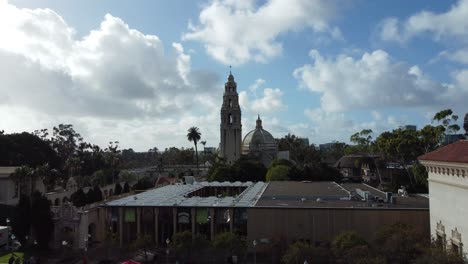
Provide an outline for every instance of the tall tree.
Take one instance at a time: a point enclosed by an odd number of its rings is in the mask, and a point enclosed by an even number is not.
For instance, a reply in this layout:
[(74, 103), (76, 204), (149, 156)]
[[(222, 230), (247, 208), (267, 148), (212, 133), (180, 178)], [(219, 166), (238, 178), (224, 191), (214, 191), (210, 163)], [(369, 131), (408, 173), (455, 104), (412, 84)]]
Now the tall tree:
[(50, 209), (50, 202), (45, 196), (38, 192), (35, 192), (32, 197), (31, 215), (33, 216), (31, 219), (32, 228), (36, 237), (37, 242), (39, 247), (43, 249), (47, 249), (52, 236), (54, 225)]
[(350, 141), (356, 145), (348, 146), (344, 149), (346, 154), (360, 153), (364, 153), (368, 154), (373, 153), (375, 149), (374, 146), (373, 136), (372, 138), (373, 131), (370, 129), (365, 129), (360, 132), (357, 132), (350, 137)]
[(26, 165), (27, 166), (22, 166), (16, 169), (14, 173), (10, 176), (12, 180), (16, 183), (19, 188), (17, 195), (24, 194), (30, 196), (32, 193), (32, 187), (31, 182), (33, 181), (34, 175), (35, 174), (33, 169)]
[(423, 153), (421, 141), (417, 131), (397, 129), (390, 132), (385, 132), (380, 135), (376, 140), (376, 144), (378, 148), (384, 155), (386, 159), (395, 162), (399, 163), (406, 171), (408, 175), (409, 179), (412, 185), (414, 182), (412, 176), (408, 169), (408, 165), (412, 162), (416, 161), (416, 158)]
[(453, 114), (453, 111), (450, 109), (444, 109), (435, 114), (432, 120), (432, 121), (436, 121), (442, 124), (445, 129), (445, 133), (451, 134), (456, 133), (459, 129), (460, 131), (460, 127), (459, 125), (454, 123), (458, 120), (458, 115)]
[(116, 170), (120, 160), (120, 155), (121, 151), (117, 148), (119, 148), (119, 142), (117, 141), (111, 142), (113, 141), (111, 141), (106, 149), (106, 158), (107, 162), (110, 166), (112, 175), (111, 175), (113, 184), (116, 180)]
[(31, 204), (30, 199), (28, 195), (21, 194), (18, 205), (16, 206), (17, 210), (17, 214), (14, 215), (12, 222), (13, 233), (17, 236), (22, 243), (24, 242), (26, 236), (30, 234), (31, 214)]
[(53, 128), (52, 145), (59, 155), (64, 162), (76, 153), (77, 149), (79, 143), (83, 142), (83, 139), (80, 134), (75, 131), (72, 124), (59, 124), (59, 126)]
[(187, 139), (195, 144), (195, 152), (196, 156), (197, 174), (199, 171), (199, 164), (198, 157), (197, 144), (199, 141), (201, 137), (201, 132), (200, 132), (198, 127), (190, 127), (188, 130)]
[(419, 129), (419, 134), (424, 153), (427, 153), (436, 149), (439, 147), (442, 141), (444, 135), (445, 129), (442, 125), (435, 126), (429, 125), (427, 125), (420, 130)]
[(290, 179), (289, 176), (291, 169), (290, 167), (283, 165), (276, 165), (278, 166), (271, 167), (269, 168), (267, 173), (266, 176), (266, 181), (286, 181)]

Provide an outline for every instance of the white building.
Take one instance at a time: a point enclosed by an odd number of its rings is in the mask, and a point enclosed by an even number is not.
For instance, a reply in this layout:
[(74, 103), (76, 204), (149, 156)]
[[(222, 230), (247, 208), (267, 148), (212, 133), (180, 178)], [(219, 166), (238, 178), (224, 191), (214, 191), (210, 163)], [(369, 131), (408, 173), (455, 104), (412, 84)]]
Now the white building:
[(430, 212), (430, 218), (431, 234), (433, 238), (438, 240), (445, 248), (457, 252), (467, 258), (468, 254), (468, 140), (462, 140), (443, 147), (419, 157), (420, 162), (425, 166), (428, 172)]
[(19, 186), (11, 179), (10, 175), (13, 174), (18, 167), (0, 167), (0, 204), (9, 205), (13, 206), (17, 204), (19, 200)]

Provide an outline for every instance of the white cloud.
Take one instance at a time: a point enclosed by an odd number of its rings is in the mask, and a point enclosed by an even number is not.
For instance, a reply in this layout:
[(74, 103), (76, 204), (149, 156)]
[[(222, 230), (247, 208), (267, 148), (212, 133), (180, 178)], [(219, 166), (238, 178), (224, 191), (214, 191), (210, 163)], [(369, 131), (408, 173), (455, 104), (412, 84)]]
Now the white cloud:
[[(268, 114), (283, 110), (287, 108), (283, 102), (283, 92), (278, 88), (263, 88), (263, 94), (260, 98), (256, 96), (256, 90), (262, 86), (266, 81), (262, 79), (257, 79), (250, 87), (250, 94), (246, 91), (241, 91), (239, 94), (239, 103), (243, 111), (247, 111), (249, 115), (250, 114)], [(253, 100), (248, 97), (254, 97)]]
[(358, 109), (375, 109), (387, 107), (411, 107), (437, 105), (453, 102), (453, 96), (468, 101), (468, 94), (461, 85), (456, 84), (452, 85), (440, 84), (424, 74), (418, 66), (410, 66), (402, 62), (395, 62), (385, 51), (377, 50), (370, 53), (364, 53), (361, 58), (355, 58), (342, 54), (333, 59), (323, 58), (317, 50), (311, 50), (310, 55), (313, 60), (313, 64), (307, 64), (294, 70), (294, 75), (305, 88), (321, 95), (321, 107), (328, 112), (340, 112)]
[(263, 92), (263, 97), (260, 98), (253, 101), (251, 109), (255, 112), (267, 113), (281, 110), (285, 108), (282, 101), (283, 92), (279, 89), (265, 88)]
[[(217, 76), (210, 72), (191, 69), (191, 59), (180, 43), (173, 43), (169, 52), (165, 51), (163, 42), (156, 35), (148, 35), (130, 27), (121, 19), (107, 14), (99, 27), (85, 35), (82, 39), (77, 39), (72, 29), (60, 15), (49, 9), (20, 9), (4, 1), (0, 1), (0, 75), (0, 107), (3, 116), (1, 126), (8, 132), (23, 130), (31, 131), (29, 124), (46, 125), (50, 128), (58, 122), (84, 124), (90, 125), (90, 141), (105, 144), (109, 139), (124, 141), (127, 137), (128, 146), (137, 145), (139, 149), (148, 149), (141, 145), (151, 141), (160, 146), (169, 146), (166, 144), (185, 143), (186, 128), (195, 124), (202, 129), (203, 136), (211, 135), (212, 146), (217, 146), (213, 137), (218, 128), (209, 124), (216, 124), (213, 113), (218, 113), (222, 89), (215, 88), (218, 83)], [(140, 141), (142, 133), (147, 133), (147, 141)], [(50, 121), (42, 123), (35, 122), (37, 118)], [(21, 125), (12, 120), (21, 120)], [(181, 136), (174, 141), (175, 135)], [(133, 131), (138, 134), (127, 134)]]
[(460, 49), (459, 49), (452, 52), (450, 51), (444, 51), (439, 54), (437, 58), (443, 58), (456, 62), (463, 64), (468, 64), (468, 47)]
[(253, 84), (249, 86), (249, 90), (253, 93), (255, 94), (258, 88), (259, 88), (265, 84), (265, 80), (260, 78), (258, 78)]
[(335, 5), (333, 1), (311, 0), (292, 0), (288, 1), (278, 0), (268, 0), (262, 5), (257, 7), (254, 0), (239, 1), (227, 0), (213, 0), (200, 12), (198, 25), (189, 24), (189, 32), (183, 35), (183, 40), (194, 40), (203, 43), (208, 54), (217, 60), (225, 64), (232, 64), (237, 65), (252, 61), (264, 63), (282, 53), (282, 44), (278, 37), (282, 34), (292, 31), (298, 31), (309, 28), (318, 33), (326, 33), (335, 38), (342, 39), (341, 31), (337, 27), (332, 27), (328, 24), (335, 14)]
[(380, 36), (382, 40), (389, 41), (404, 42), (420, 34), (426, 33), (430, 33), (436, 41), (452, 38), (459, 39), (464, 41), (468, 41), (468, 13), (468, 0), (460, 0), (448, 10), (443, 13), (434, 13), (430, 11), (422, 11), (411, 16), (404, 21), (400, 21), (396, 18), (387, 18), (382, 21), (380, 25)]
[(307, 109), (303, 112), (310, 120), (312, 124), (309, 135), (311, 142), (318, 142), (322, 143), (329, 142), (336, 140), (344, 142), (348, 142), (351, 135), (364, 129), (372, 129), (374, 138), (384, 131), (389, 131), (396, 128), (401, 125), (407, 124), (407, 119), (403, 116), (396, 117), (391, 115), (385, 115), (376, 111), (371, 111), (371, 119), (363, 122), (355, 122), (345, 112), (327, 112), (320, 108), (316, 108), (314, 109)]

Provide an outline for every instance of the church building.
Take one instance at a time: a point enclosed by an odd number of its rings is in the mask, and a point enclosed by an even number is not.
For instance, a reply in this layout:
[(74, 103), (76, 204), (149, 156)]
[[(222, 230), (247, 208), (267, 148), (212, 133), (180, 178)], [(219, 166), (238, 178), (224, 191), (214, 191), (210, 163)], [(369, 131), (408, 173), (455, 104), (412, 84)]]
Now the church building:
[(226, 160), (230, 165), (240, 158), (241, 152), (242, 124), (241, 126), (241, 112), (237, 90), (237, 85), (231, 72), (228, 77), (228, 80), (225, 84), (225, 89), (223, 97), (223, 103), (221, 109), (221, 114), (220, 137), (221, 141), (220, 146), (220, 156)]
[(262, 163), (267, 168), (273, 160), (277, 158), (278, 150), (278, 145), (272, 134), (262, 128), (262, 121), (258, 115), (255, 129), (251, 131), (244, 137), (242, 145), (242, 154), (255, 159)]
[(256, 128), (248, 133), (242, 141), (242, 135), (241, 112), (237, 90), (237, 85), (231, 72), (229, 73), (228, 80), (225, 84), (225, 89), (223, 97), (223, 103), (221, 108), (220, 143), (220, 156), (224, 158), (228, 164), (232, 164), (243, 155), (256, 159), (268, 167), (272, 160), (277, 157), (278, 149), (278, 144), (272, 135), (262, 127), (262, 121), (259, 116), (256, 122)]

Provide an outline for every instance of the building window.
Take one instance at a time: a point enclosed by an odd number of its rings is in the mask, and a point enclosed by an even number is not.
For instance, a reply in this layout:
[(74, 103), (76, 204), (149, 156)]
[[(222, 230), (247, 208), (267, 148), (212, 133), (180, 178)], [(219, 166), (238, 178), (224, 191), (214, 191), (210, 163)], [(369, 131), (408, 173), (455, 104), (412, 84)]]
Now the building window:
[(451, 233), (452, 233), (451, 244), (451, 249), (454, 253), (459, 254), (461, 255), (463, 246), (461, 238), (461, 232), (460, 234), (456, 227)]
[(229, 99), (229, 107), (232, 107), (232, 101), (233, 100)]
[(229, 121), (229, 124), (233, 124), (233, 118), (231, 114), (230, 113), (228, 117)]
[(456, 244), (452, 242), (451, 248), (453, 253), (455, 254), (459, 254), (459, 249), (460, 251), (458, 244)]
[(445, 249), (446, 245), (446, 240), (445, 227), (440, 220), (436, 225), (436, 243), (441, 249)]
[(436, 237), (436, 241), (435, 241), (438, 248), (440, 249), (444, 249), (445, 243), (443, 236), (439, 234), (437, 234)]

